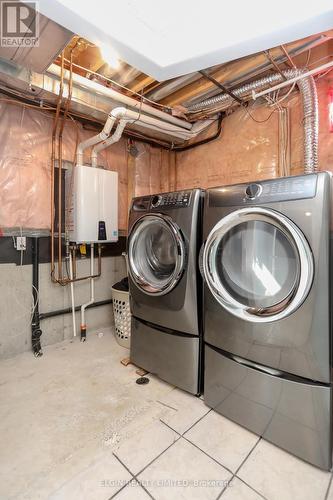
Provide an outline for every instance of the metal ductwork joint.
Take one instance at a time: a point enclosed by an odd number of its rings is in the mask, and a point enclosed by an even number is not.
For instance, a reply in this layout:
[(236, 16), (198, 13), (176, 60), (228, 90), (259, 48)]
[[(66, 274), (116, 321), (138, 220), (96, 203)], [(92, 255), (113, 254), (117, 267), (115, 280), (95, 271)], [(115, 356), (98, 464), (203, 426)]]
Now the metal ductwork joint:
[[(308, 76), (298, 80), (297, 84), (302, 97), (303, 106), (304, 146), (304, 173), (310, 173), (318, 171), (318, 134), (319, 124), (318, 101), (317, 91), (315, 82), (313, 76)], [(280, 73), (275, 73), (264, 77), (258, 80), (243, 85), (237, 88), (232, 90), (236, 97), (249, 97), (252, 91), (258, 91), (280, 82), (284, 80)], [(214, 111), (225, 109), (237, 103), (227, 94), (223, 93), (189, 106), (186, 110), (191, 113), (207, 109), (214, 108)], [(288, 79), (301, 75), (306, 70), (294, 69), (290, 69), (281, 72)]]

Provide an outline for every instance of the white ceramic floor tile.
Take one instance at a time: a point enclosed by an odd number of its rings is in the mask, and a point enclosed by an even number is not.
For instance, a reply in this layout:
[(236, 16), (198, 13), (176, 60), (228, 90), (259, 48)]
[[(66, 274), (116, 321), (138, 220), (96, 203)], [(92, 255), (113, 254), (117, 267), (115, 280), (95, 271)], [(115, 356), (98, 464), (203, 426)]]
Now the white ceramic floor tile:
[(179, 437), (178, 434), (159, 421), (157, 421), (132, 437), (123, 442), (117, 450), (115, 450), (115, 453), (119, 458), (129, 469), (133, 474), (137, 474), (147, 465), (174, 442)]
[(237, 474), (240, 477), (260, 493), (271, 500), (279, 500), (282, 498), (285, 500), (323, 500), (327, 489), (330, 477), (330, 473), (321, 470), (306, 463), (290, 454), (263, 440), (262, 440), (253, 451), (248, 459)]
[(125, 483), (131, 479), (131, 475), (127, 471), (113, 455), (110, 454), (106, 457), (101, 459), (79, 474), (74, 477), (56, 492), (49, 497), (50, 500), (103, 500), (107, 500), (119, 490), (123, 487)]
[(179, 433), (182, 434), (192, 426), (197, 421), (210, 410), (204, 403), (203, 400), (197, 397), (178, 389), (174, 389), (162, 399), (160, 399), (160, 402), (170, 407), (170, 411), (160, 419), (167, 424), (173, 429)]
[(183, 500), (187, 499), (196, 500), (206, 500), (215, 499), (227, 484), (231, 477), (229, 472), (191, 444), (181, 438), (146, 469), (138, 478), (152, 495), (157, 500), (168, 500), (172, 499)]
[(256, 435), (213, 411), (211, 411), (184, 435), (185, 437), (226, 467), (235, 472), (259, 439)]
[(221, 500), (262, 500), (262, 497), (236, 477), (235, 476), (223, 493)]
[(141, 487), (137, 481), (133, 480), (114, 497), (115, 499), (116, 500), (148, 500), (151, 498)]

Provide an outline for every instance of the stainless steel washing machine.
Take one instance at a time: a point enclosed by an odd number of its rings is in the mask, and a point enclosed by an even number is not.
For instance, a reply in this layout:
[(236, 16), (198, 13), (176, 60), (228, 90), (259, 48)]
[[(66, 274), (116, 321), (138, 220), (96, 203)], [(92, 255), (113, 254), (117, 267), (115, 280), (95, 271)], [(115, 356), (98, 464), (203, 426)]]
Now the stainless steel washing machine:
[(224, 187), (206, 190), (204, 209), (202, 267), (206, 284), (204, 306), (205, 384), (204, 391), (206, 404), (222, 414), (303, 459), (324, 469), (330, 469), (332, 465), (332, 373), (331, 348), (331, 175), (325, 172), (320, 173)]
[(174, 385), (194, 394), (200, 393), (202, 325), (202, 284), (198, 269), (198, 253), (201, 243), (201, 217), (203, 192), (197, 189), (167, 193), (141, 197), (133, 199), (129, 215), (128, 258), (131, 311), (133, 316), (131, 334), (131, 358), (134, 363)]

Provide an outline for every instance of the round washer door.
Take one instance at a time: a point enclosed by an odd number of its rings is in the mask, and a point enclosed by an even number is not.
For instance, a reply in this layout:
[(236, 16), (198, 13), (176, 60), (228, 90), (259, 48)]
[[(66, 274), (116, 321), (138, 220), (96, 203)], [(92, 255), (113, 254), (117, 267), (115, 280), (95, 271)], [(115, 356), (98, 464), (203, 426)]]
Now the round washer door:
[(298, 227), (289, 218), (274, 210), (257, 207), (250, 207), (237, 210), (221, 219), (211, 231), (205, 244), (203, 255), (203, 270), (206, 283), (216, 300), (228, 311), (235, 316), (250, 322), (270, 322), (277, 321), (291, 314), (303, 303), (311, 288), (314, 273), (312, 252), (306, 239)]
[(129, 235), (128, 254), (128, 260), (129, 270), (131, 277), (138, 287), (147, 294), (152, 295), (165, 295), (175, 287), (182, 275), (185, 265), (186, 252), (185, 245), (180, 229), (169, 217), (158, 214), (147, 214), (136, 221)]

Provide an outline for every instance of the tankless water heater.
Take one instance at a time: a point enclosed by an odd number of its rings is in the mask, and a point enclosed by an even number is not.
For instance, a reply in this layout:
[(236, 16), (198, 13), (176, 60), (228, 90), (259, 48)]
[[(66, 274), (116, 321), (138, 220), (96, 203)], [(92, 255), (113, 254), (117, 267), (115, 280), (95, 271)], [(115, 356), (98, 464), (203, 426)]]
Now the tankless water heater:
[(70, 237), (70, 240), (77, 243), (114, 242), (118, 240), (118, 172), (106, 170), (99, 168), (94, 168), (90, 166), (75, 166), (72, 184), (72, 188), (70, 188), (70, 176), (69, 172), (66, 181), (67, 192), (71, 189), (70, 205), (67, 210), (67, 219)]

